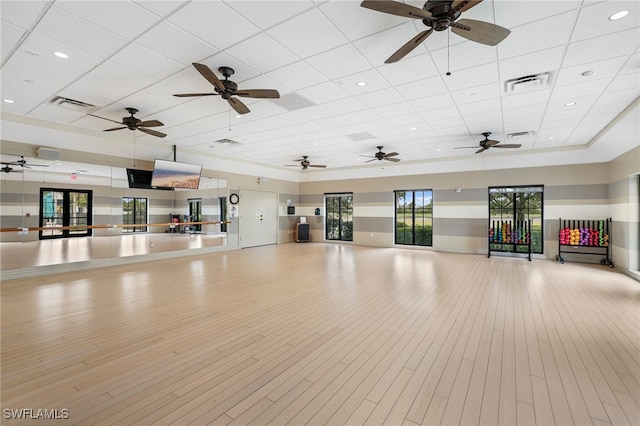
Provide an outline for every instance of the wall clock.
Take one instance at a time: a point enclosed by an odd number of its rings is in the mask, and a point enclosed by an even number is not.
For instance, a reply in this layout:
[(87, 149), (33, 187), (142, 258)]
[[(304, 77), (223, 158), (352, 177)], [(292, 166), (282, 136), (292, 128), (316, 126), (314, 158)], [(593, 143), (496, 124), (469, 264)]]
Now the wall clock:
[(239, 198), (238, 194), (232, 193), (229, 198), (231, 204), (237, 204), (239, 202)]

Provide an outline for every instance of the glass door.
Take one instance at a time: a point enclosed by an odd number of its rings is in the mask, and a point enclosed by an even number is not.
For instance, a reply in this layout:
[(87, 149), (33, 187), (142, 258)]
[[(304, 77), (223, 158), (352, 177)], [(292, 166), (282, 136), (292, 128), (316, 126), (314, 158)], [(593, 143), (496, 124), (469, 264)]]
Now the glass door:
[[(202, 203), (201, 199), (188, 199), (189, 207), (189, 214), (191, 221), (196, 222), (202, 222)], [(192, 226), (193, 231), (197, 232), (201, 232), (202, 226), (201, 224), (196, 224)]]
[(39, 227), (43, 229), (39, 233), (40, 239), (63, 238), (74, 236), (87, 236), (92, 235), (92, 230), (86, 227), (92, 224), (92, 217), (91, 213), (92, 209), (92, 191), (79, 191), (60, 189), (53, 189), (41, 188), (40, 193), (40, 216)]

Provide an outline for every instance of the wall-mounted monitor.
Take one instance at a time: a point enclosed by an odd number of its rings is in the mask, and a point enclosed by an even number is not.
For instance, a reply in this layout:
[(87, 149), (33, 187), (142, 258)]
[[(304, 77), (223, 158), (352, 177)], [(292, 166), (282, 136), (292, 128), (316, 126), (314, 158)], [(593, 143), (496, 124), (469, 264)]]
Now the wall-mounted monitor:
[(156, 159), (154, 165), (151, 182), (151, 185), (157, 187), (166, 187), (192, 189), (198, 189), (201, 175), (202, 166), (193, 164), (182, 163), (164, 160)]

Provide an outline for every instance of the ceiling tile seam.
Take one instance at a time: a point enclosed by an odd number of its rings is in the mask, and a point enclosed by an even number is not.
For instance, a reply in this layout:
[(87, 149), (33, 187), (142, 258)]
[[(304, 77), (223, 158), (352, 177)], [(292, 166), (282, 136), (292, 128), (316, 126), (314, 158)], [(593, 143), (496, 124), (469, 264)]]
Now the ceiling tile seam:
[(24, 42), (35, 29), (39, 24), (40, 22), (48, 12), (51, 7), (53, 6), (53, 2), (47, 2), (43, 8), (40, 12), (39, 16), (37, 17), (29, 28), (24, 28), (25, 31), (13, 48), (11, 52), (6, 56), (5, 60), (1, 63), (0, 68), (3, 68), (6, 64), (11, 58), (21, 47)]
[[(573, 25), (569, 34), (568, 41), (565, 45), (561, 60), (557, 70), (552, 70), (553, 76), (553, 80), (550, 92), (549, 93), (544, 110), (542, 112), (542, 117), (544, 117), (549, 109), (549, 105), (553, 96), (556, 87), (558, 72), (563, 68), (563, 64), (566, 59), (567, 52), (571, 44), (571, 40), (578, 24), (582, 10), (582, 5), (578, 9), (578, 13), (575, 14)], [(538, 124), (537, 128), (535, 130), (537, 136), (540, 132), (543, 122), (542, 118)], [(565, 141), (568, 140), (575, 131), (575, 127), (565, 139)], [(535, 138), (532, 144), (532, 149), (535, 149), (537, 138)], [(503, 121), (504, 124), (504, 118)]]

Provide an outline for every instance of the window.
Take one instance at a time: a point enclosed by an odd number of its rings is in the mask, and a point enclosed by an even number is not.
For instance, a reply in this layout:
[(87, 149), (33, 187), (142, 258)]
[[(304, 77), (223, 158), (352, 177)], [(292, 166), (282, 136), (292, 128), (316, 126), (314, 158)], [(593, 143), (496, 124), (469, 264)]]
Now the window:
[(325, 226), (326, 234), (325, 236), (327, 240), (353, 241), (353, 193), (342, 193), (340, 194), (325, 194), (326, 210), (326, 221)]
[(432, 246), (433, 205), (432, 190), (411, 190), (395, 191), (395, 244), (426, 246)]
[(92, 191), (82, 191), (62, 189), (40, 188), (39, 227), (43, 228), (39, 233), (39, 239), (64, 238), (75, 236), (88, 236), (92, 235), (92, 230), (86, 227), (92, 225)]
[[(490, 228), (494, 222), (508, 222), (512, 223), (513, 229), (518, 229), (521, 223), (525, 221), (531, 220), (531, 252), (540, 254), (543, 253), (543, 200), (544, 186), (513, 186), (511, 187), (489, 187), (489, 223)], [(527, 252), (527, 246), (516, 246), (515, 252)], [(510, 251), (510, 249), (496, 245), (492, 244), (492, 249)]]
[(147, 213), (148, 199), (146, 198), (123, 197), (122, 202), (123, 213), (122, 222), (123, 224), (128, 226), (123, 227), (123, 233), (130, 232), (147, 232), (147, 226), (132, 226), (130, 225), (143, 224), (147, 224)]

